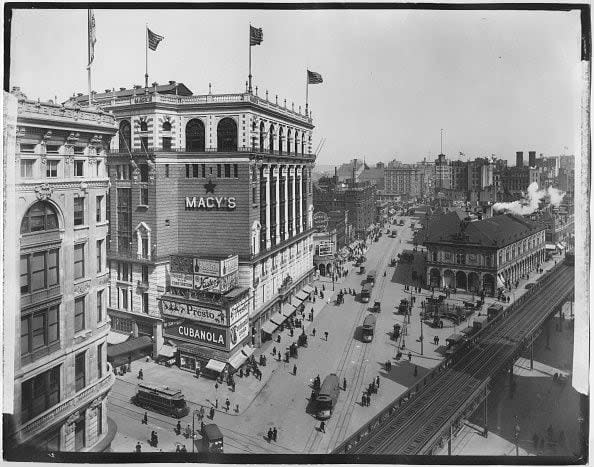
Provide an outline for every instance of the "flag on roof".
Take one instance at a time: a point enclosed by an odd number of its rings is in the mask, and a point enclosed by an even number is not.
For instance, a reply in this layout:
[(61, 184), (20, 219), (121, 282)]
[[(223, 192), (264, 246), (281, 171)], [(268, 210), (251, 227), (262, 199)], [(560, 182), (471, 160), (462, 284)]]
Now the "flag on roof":
[(250, 25), (250, 46), (259, 45), (263, 42), (263, 33), (262, 28), (257, 28)]
[(315, 84), (322, 83), (323, 81), (321, 74), (308, 70), (307, 69), (308, 79), (308, 84)]
[(158, 45), (164, 38), (164, 36), (161, 36), (152, 32), (147, 26), (148, 36), (148, 45), (150, 49), (154, 51), (156, 50)]
[(90, 66), (94, 59), (94, 48), (96, 41), (96, 30), (94, 13), (92, 9), (88, 9), (88, 35), (89, 57), (89, 61), (88, 66)]

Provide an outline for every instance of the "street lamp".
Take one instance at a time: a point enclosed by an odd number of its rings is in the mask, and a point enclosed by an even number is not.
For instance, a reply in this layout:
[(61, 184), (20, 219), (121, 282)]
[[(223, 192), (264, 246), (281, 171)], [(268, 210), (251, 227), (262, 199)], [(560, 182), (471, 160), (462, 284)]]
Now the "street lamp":
[(423, 323), (422, 314), (420, 314), (420, 318), (421, 332), (420, 338), (421, 346), (421, 355), (423, 355)]
[(192, 451), (194, 454), (195, 450), (195, 441), (196, 437), (195, 428), (195, 418), (197, 414), (200, 421), (202, 421), (202, 415), (200, 410), (195, 409), (193, 412), (192, 421)]

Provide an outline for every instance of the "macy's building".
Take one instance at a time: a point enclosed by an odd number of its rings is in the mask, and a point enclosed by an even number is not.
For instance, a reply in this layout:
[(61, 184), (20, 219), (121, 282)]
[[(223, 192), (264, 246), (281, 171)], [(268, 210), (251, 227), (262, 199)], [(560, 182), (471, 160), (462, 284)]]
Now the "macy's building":
[[(92, 96), (94, 104), (114, 113), (119, 130), (108, 155), (108, 167), (111, 184), (108, 202), (110, 224), (108, 257), (111, 274), (108, 307), (113, 331), (125, 335), (154, 337), (138, 345), (152, 345), (154, 355), (176, 356), (180, 365), (192, 369), (198, 363), (237, 361), (240, 348), (246, 353), (266, 339), (290, 316), (311, 291), (309, 285), (313, 271), (311, 171), (316, 157), (311, 153), (312, 119), (298, 110), (251, 93), (195, 95), (183, 84), (172, 81), (164, 85), (154, 83), (152, 87), (114, 90)], [(80, 95), (71, 99), (83, 106), (88, 98)]]

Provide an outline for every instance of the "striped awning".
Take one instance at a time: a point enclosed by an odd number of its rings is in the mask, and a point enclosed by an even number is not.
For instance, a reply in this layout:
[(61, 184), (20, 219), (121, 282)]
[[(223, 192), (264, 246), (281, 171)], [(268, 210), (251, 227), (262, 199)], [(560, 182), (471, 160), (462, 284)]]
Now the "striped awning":
[(308, 297), (308, 293), (307, 293), (302, 290), (303, 291), (298, 292), (295, 296), (297, 298), (302, 301), (306, 299)]
[(176, 347), (165, 344), (158, 350), (158, 355), (161, 356), (168, 358), (173, 358), (175, 353), (178, 349)]
[(265, 332), (269, 334), (272, 334), (278, 327), (279, 326), (271, 321), (266, 321), (261, 327), (261, 329)]
[(240, 366), (244, 364), (248, 357), (240, 351), (228, 359), (228, 363), (235, 369), (239, 369)]
[(270, 321), (278, 325), (282, 324), (287, 318), (287, 316), (285, 316), (279, 312), (270, 317)]
[(311, 294), (314, 290), (314, 288), (309, 285), (305, 285), (302, 289), (302, 291), (308, 294)]
[(220, 373), (221, 372), (223, 371), (226, 365), (227, 364), (214, 359), (210, 359), (207, 364), (206, 368)]
[(256, 350), (248, 345), (244, 345), (244, 348), (243, 346), (242, 351), (246, 356), (248, 359), (254, 352)]

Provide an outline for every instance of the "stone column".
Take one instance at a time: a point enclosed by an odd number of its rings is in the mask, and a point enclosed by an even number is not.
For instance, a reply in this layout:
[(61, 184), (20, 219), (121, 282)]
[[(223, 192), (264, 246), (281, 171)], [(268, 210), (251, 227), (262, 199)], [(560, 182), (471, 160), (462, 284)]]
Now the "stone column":
[(285, 236), (283, 240), (289, 239), (289, 227), (288, 223), (289, 211), (289, 199), (288, 194), (289, 186), (289, 166), (283, 166), (283, 173), (285, 181), (282, 188), (284, 191), (284, 201), (285, 199), (284, 208), (284, 226)]
[(292, 197), (291, 208), (292, 216), (292, 230), (294, 236), (296, 233), (296, 201), (295, 197), (296, 197), (295, 189), (296, 171), (295, 166), (292, 166), (290, 170), (290, 178)]
[(298, 224), (299, 228), (299, 233), (303, 233), (303, 225), (302, 221), (303, 217), (303, 205), (302, 201), (303, 195), (302, 172), (303, 168), (298, 166), (297, 171), (297, 182), (299, 186), (299, 220)]
[(276, 199), (275, 208), (276, 216), (275, 221), (276, 219), (275, 235), (277, 245), (281, 241), (280, 236), (280, 166), (278, 166), (273, 169), (274, 173), (273, 174), (273, 179), (275, 191), (275, 201)]
[(271, 223), (270, 202), (270, 176), (271, 178), (270, 170), (270, 166), (265, 166), (264, 171), (264, 176), (266, 180), (266, 247), (268, 250), (271, 246), (271, 228), (270, 221)]

